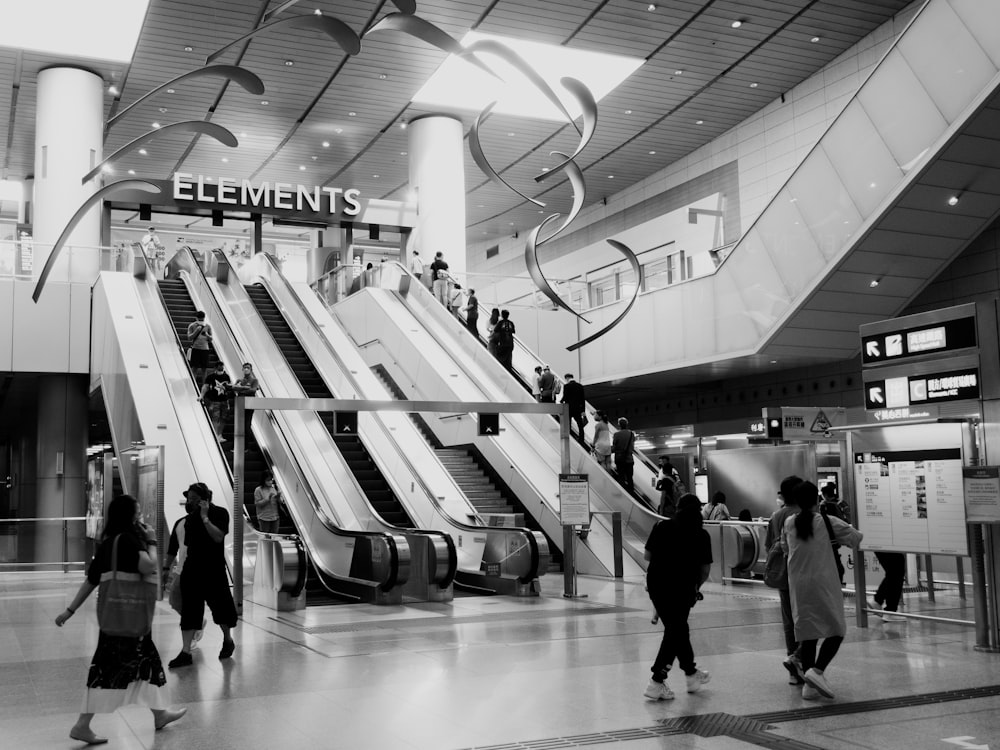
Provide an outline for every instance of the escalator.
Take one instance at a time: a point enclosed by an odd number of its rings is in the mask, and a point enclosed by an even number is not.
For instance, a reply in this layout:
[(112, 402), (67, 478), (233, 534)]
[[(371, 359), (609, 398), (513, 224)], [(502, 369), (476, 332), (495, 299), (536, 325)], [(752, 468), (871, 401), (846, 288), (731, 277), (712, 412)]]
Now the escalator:
[[(414, 524), (357, 435), (337, 435), (334, 431), (334, 417), (332, 413), (326, 412), (318, 415), (323, 422), (372, 507), (385, 522), (401, 528), (413, 528)], [(259, 285), (250, 285), (246, 290), (254, 306), (270, 332), (306, 395), (310, 398), (334, 398), (266, 289)]]

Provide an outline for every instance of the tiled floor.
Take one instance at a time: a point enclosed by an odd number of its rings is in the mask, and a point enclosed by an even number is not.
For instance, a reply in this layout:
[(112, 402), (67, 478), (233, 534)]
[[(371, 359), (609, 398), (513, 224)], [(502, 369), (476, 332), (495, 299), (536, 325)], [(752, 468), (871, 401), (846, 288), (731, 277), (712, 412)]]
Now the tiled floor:
[[(359, 605), (308, 609), (299, 613), (278, 613), (247, 602), (237, 634), (238, 649), (232, 661), (218, 661), (219, 629), (210, 629), (192, 667), (168, 673), (176, 702), (189, 707), (188, 717), (155, 735), (148, 710), (132, 707), (94, 719), (94, 729), (111, 738), (110, 748), (246, 749), (251, 748), (420, 748), (448, 750), (488, 746), (516, 749), (591, 747), (626, 750), (784, 748), (946, 750), (957, 747), (1000, 747), (1000, 696), (804, 718), (797, 713), (815, 707), (786, 683), (777, 599), (769, 589), (710, 585), (690, 618), (699, 666), (712, 671), (713, 681), (700, 693), (688, 696), (679, 673), (672, 678), (676, 701), (651, 703), (641, 697), (659, 639), (641, 581), (611, 582), (581, 578), (578, 587), (588, 598), (564, 600), (560, 577), (543, 579), (540, 599), (460, 598), (451, 603), (382, 607)], [(51, 622), (76, 591), (82, 574), (0, 574), (0, 748), (57, 748), (78, 746), (66, 734), (79, 708), (86, 669), (97, 637), (93, 599), (61, 630)], [(828, 674), (840, 704), (1000, 684), (1000, 655), (976, 652), (972, 628), (929, 623), (876, 624), (867, 630), (853, 628)], [(161, 604), (153, 634), (166, 661), (180, 646), (176, 615)], [(724, 721), (775, 711), (796, 711), (779, 723), (757, 723), (754, 731), (717, 730), (711, 715), (725, 714)], [(955, 595), (939, 592), (936, 604), (910, 594), (910, 610), (937, 610), (949, 617), (972, 618)]]

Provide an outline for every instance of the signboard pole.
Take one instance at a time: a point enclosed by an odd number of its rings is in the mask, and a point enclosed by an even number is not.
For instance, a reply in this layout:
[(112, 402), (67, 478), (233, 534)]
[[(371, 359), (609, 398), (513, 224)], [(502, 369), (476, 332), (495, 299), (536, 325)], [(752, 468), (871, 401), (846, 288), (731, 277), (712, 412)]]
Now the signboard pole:
[[(578, 598), (576, 574), (575, 547), (576, 537), (573, 524), (567, 524), (563, 521), (562, 529), (563, 537), (564, 598)], [(568, 403), (563, 405), (559, 423), (560, 427), (560, 443), (561, 475), (568, 475), (571, 471), (570, 444), (570, 419)], [(562, 506), (565, 499), (561, 490), (560, 495), (560, 506), (562, 514)]]
[[(967, 524), (967, 532), (969, 543), (969, 553), (971, 557), (973, 600), (976, 640), (975, 649), (981, 651), (997, 651), (996, 634), (996, 618), (997, 596), (995, 590), (991, 588), (988, 595), (987, 586), (993, 583), (987, 563), (989, 548), (984, 549), (984, 535), (989, 534), (989, 525), (977, 522)], [(974, 467), (980, 466), (979, 437), (979, 423), (968, 426), (969, 466)]]
[(234, 399), (233, 467), (233, 500), (231, 516), (233, 531), (233, 593), (237, 612), (242, 615), (243, 607), (243, 581), (244, 577), (243, 562), (243, 537), (244, 523), (242, 503), (245, 465), (245, 397), (241, 396)]

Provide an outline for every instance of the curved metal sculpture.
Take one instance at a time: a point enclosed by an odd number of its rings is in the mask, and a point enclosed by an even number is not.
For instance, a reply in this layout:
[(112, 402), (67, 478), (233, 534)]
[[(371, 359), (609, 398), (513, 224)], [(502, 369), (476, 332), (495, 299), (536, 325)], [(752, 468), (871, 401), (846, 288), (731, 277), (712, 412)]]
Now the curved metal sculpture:
[(206, 76), (222, 77), (239, 85), (249, 93), (256, 95), (264, 94), (265, 88), (263, 81), (254, 73), (244, 68), (234, 65), (208, 65), (183, 74), (154, 88), (127, 106), (106, 122), (106, 127), (109, 129), (135, 107), (158, 93), (183, 81)]
[(570, 77), (563, 77), (561, 81), (562, 85), (575, 96), (583, 114), (584, 126), (582, 133), (578, 127), (577, 132), (581, 134), (581, 139), (572, 156), (565, 157), (565, 161), (550, 170), (535, 177), (536, 182), (541, 182), (557, 171), (580, 155), (592, 138), (596, 130), (597, 120), (597, 105), (592, 93), (588, 87), (577, 79)]
[(361, 50), (361, 39), (349, 25), (337, 18), (330, 16), (311, 14), (286, 18), (257, 28), (240, 37), (214, 52), (206, 58), (206, 63), (212, 63), (228, 50), (235, 45), (278, 27), (299, 28), (321, 31), (336, 42), (344, 52), (350, 55), (357, 55)]
[(32, 295), (33, 302), (37, 303), (45, 284), (66, 241), (76, 227), (90, 209), (106, 196), (118, 192), (128, 190), (137, 190), (153, 194), (159, 194), (163, 191), (159, 186), (146, 180), (136, 179), (127, 179), (108, 184), (89, 197), (76, 211), (54, 244), (36, 283), (35, 289)]
[(441, 50), (457, 56), (464, 56), (472, 63), (493, 77), (498, 78), (495, 72), (473, 54), (468, 54), (465, 47), (456, 39), (434, 24), (423, 19), (418, 16), (401, 13), (391, 13), (382, 18), (364, 33), (364, 37), (383, 31), (397, 31), (405, 33)]
[(601, 337), (620, 323), (630, 311), (634, 304), (644, 283), (644, 276), (642, 267), (635, 253), (623, 243), (608, 237), (605, 241), (623, 254), (630, 263), (636, 279), (635, 290), (630, 301), (618, 316), (606, 326), (595, 333), (567, 347), (567, 351), (574, 351)]
[(544, 207), (545, 203), (533, 198), (518, 190), (506, 181), (492, 166), (488, 160), (482, 148), (479, 132), (483, 122), (497, 102), (492, 102), (479, 113), (469, 132), (469, 148), (474, 161), (490, 180), (510, 190), (526, 200), (540, 207)]
[(538, 241), (539, 247), (563, 232), (576, 218), (582, 209), (586, 193), (586, 186), (582, 170), (571, 158), (567, 158), (565, 153), (554, 151), (549, 154), (560, 156), (566, 159), (561, 166), (561, 170), (566, 173), (573, 189), (573, 204), (569, 213), (561, 226), (545, 239)]
[(414, 14), (416, 11), (416, 0), (392, 0), (393, 4), (398, 8), (401, 13), (408, 14)]
[(224, 145), (234, 148), (238, 146), (238, 141), (235, 135), (223, 126), (213, 123), (200, 120), (193, 120), (173, 123), (146, 133), (123, 146), (96, 166), (82, 178), (82, 185), (86, 183), (102, 171), (103, 167), (112, 162), (122, 155), (131, 151), (137, 147), (165, 133), (180, 132), (191, 132), (211, 137)]
[(555, 306), (564, 309), (588, 323), (589, 321), (570, 307), (551, 286), (541, 270), (537, 255), (538, 239), (539, 234), (546, 224), (558, 218), (561, 214), (555, 213), (548, 216), (530, 232), (526, 242), (525, 253), (525, 262), (529, 275), (536, 286)]

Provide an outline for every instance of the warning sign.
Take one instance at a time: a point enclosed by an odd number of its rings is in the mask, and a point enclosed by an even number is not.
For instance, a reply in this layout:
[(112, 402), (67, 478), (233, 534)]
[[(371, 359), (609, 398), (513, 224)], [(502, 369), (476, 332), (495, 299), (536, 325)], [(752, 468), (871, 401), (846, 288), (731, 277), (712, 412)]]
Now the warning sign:
[(833, 425), (823, 410), (819, 410), (814, 420), (810, 429), (810, 433), (824, 433), (830, 430)]

